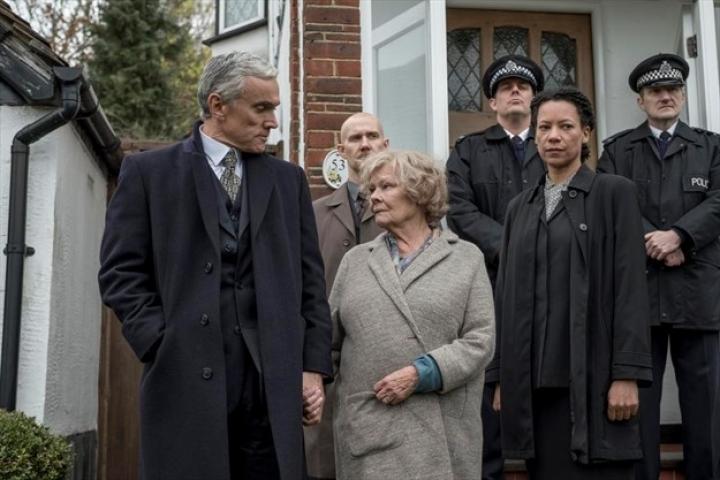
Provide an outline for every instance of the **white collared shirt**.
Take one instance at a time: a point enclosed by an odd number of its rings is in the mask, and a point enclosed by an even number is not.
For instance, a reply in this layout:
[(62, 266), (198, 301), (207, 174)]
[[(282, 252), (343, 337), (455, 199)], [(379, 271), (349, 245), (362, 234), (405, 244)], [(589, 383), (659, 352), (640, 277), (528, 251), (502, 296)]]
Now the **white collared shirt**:
[[(523, 143), (528, 138), (530, 129), (528, 127), (517, 135), (518, 136), (523, 140)], [(511, 139), (516, 135), (509, 131), (505, 128), (504, 130), (510, 139)]]
[[(663, 131), (651, 125), (649, 125), (650, 128), (653, 135), (656, 139), (659, 139), (661, 134)], [(678, 124), (678, 120), (675, 123), (666, 130), (671, 136), (672, 137), (676, 128)]]
[[(205, 134), (201, 126), (200, 131), (203, 150), (209, 165), (217, 177), (219, 179), (220, 179), (225, 169), (221, 162), (224, 159), (231, 147), (212, 138)], [(235, 174), (241, 181), (243, 170), (243, 165), (242, 161), (238, 161), (235, 170)], [(239, 151), (235, 150), (236, 155), (238, 159), (241, 159), (241, 155)]]

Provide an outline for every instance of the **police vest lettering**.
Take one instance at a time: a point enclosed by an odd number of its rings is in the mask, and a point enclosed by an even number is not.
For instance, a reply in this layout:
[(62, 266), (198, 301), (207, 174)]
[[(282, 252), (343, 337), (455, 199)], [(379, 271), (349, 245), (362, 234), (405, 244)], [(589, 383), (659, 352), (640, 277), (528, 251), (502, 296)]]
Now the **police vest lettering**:
[(695, 187), (700, 187), (706, 190), (709, 188), (709, 180), (701, 177), (692, 177), (691, 180), (691, 185)]

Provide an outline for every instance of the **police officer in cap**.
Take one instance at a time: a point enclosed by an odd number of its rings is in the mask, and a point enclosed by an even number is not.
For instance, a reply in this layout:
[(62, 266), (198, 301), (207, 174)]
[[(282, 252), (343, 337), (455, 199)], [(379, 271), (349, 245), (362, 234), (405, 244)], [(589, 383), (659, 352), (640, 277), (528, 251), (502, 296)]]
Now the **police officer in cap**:
[[(530, 104), (535, 94), (543, 89), (544, 77), (541, 68), (529, 58), (516, 55), (500, 57), (490, 65), (483, 77), (483, 89), (498, 123), (483, 131), (458, 138), (447, 163), (447, 169), (450, 207), (447, 218), (450, 228), (463, 239), (472, 242), (482, 250), (491, 282), (495, 283), (505, 212), (509, 201), (524, 189), (534, 187), (545, 172), (543, 163), (538, 155), (530, 128)], [(503, 465), (498, 414), (491, 408), (496, 379), (486, 378), (482, 416), (484, 437), (482, 479), (502, 479)]]
[(599, 161), (598, 170), (625, 176), (635, 181), (644, 224), (648, 282), (651, 307), (653, 371), (653, 387), (640, 390), (639, 418), (645, 459), (637, 468), (637, 479), (658, 479), (660, 471), (659, 447), (660, 439), (660, 403), (663, 377), (669, 345), (678, 385), (683, 426), (684, 463), (688, 479), (720, 479), (720, 342), (718, 332), (720, 328), (720, 187), (720, 135), (697, 128), (691, 128), (679, 119), (685, 100), (685, 84), (689, 71), (688, 63), (676, 54), (659, 54), (642, 61), (629, 76), (630, 88), (638, 94), (637, 103), (648, 119), (636, 128), (618, 133), (604, 142), (604, 152)]

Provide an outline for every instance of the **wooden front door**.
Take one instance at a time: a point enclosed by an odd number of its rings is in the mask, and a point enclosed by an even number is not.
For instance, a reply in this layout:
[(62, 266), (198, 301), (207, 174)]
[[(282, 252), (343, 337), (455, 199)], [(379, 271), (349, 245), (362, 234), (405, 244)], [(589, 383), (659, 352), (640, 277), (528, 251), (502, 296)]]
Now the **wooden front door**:
[[(517, 54), (531, 57), (543, 69), (546, 89), (564, 86), (576, 86), (594, 102), (591, 21), (589, 14), (575, 14), (467, 9), (447, 9), (447, 48), (449, 127), (449, 139), (452, 144), (459, 136), (485, 129), (496, 123), (495, 115), (482, 91), (482, 77), (487, 67), (497, 58), (510, 54)], [(596, 145), (594, 135), (590, 145)], [(598, 156), (593, 152), (592, 161)]]

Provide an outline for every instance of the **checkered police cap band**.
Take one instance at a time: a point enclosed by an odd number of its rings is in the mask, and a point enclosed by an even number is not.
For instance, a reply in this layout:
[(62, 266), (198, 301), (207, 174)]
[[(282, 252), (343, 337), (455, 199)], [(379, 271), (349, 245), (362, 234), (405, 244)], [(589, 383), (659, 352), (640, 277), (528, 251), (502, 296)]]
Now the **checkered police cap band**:
[(663, 61), (660, 67), (646, 73), (639, 77), (636, 83), (636, 87), (638, 92), (643, 86), (660, 81), (675, 80), (682, 82), (684, 81), (682, 72), (678, 69), (672, 67), (667, 61)]
[(504, 66), (496, 71), (491, 78), (489, 85), (489, 90), (494, 93), (494, 85), (502, 78), (509, 76), (515, 76), (525, 78), (530, 81), (535, 88), (537, 87), (537, 81), (531, 70), (511, 60), (509, 60)]

